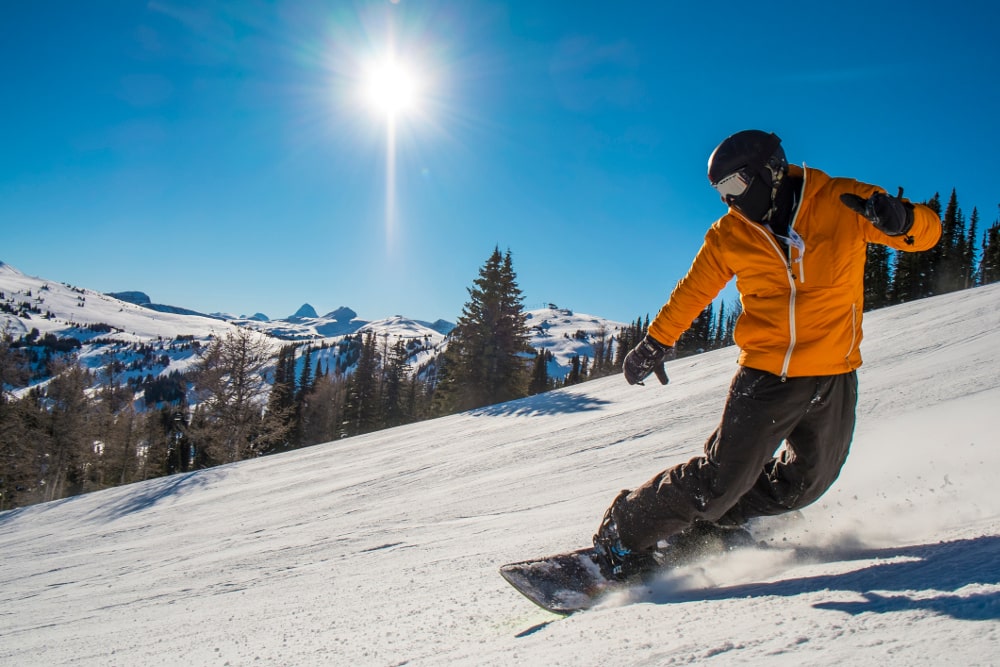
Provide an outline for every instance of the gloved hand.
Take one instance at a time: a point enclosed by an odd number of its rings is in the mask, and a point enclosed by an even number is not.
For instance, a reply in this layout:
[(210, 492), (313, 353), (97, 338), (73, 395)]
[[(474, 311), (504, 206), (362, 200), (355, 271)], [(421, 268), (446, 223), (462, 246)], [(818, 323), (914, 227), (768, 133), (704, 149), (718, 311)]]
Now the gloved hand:
[(870, 220), (875, 227), (890, 236), (898, 236), (906, 234), (911, 228), (913, 224), (913, 207), (911, 203), (902, 201), (902, 187), (898, 197), (893, 197), (885, 193), (877, 192), (866, 200), (857, 195), (849, 193), (841, 194), (840, 199), (843, 204), (852, 210)]
[(623, 371), (626, 381), (631, 385), (643, 385), (643, 381), (651, 374), (655, 374), (661, 384), (665, 385), (669, 382), (664, 365), (664, 359), (671, 348), (660, 343), (647, 335), (628, 353), (623, 363)]

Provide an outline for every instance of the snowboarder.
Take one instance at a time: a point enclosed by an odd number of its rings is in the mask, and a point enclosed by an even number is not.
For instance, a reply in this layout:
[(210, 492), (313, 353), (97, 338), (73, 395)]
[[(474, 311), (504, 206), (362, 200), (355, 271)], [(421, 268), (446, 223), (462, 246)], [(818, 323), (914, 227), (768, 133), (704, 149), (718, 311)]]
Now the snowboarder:
[(740, 527), (750, 518), (791, 512), (817, 500), (834, 483), (847, 456), (854, 429), (863, 304), (863, 283), (867, 243), (878, 243), (903, 251), (929, 250), (941, 236), (941, 221), (933, 210), (854, 179), (831, 177), (815, 168), (789, 166), (777, 135), (748, 129), (724, 139), (708, 159), (708, 178), (730, 210), (711, 226), (689, 270), (650, 325), (646, 337), (625, 357), (624, 376), (631, 385), (640, 384), (653, 373), (666, 385), (664, 361), (677, 339), (735, 275), (743, 309), (733, 336), (740, 349), (739, 364), (718, 426), (707, 440), (704, 455), (665, 470), (634, 490), (621, 491), (608, 509), (593, 541), (604, 562), (601, 569), (618, 579), (628, 579), (658, 564), (657, 546), (690, 534), (721, 533)]

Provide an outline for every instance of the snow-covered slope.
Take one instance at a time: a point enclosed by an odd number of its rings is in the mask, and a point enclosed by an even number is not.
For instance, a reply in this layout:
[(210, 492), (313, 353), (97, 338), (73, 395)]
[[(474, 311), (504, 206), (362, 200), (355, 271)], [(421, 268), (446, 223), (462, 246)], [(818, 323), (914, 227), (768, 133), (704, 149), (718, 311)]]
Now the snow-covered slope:
[(773, 548), (720, 558), (664, 577), (654, 588), (562, 620), (534, 607), (504, 583), (495, 570), (504, 562), (585, 545), (615, 493), (697, 452), (716, 421), (736, 361), (733, 348), (672, 362), (670, 386), (631, 387), (615, 376), (515, 402), (276, 456), (143, 483), (0, 515), (0, 663), (15, 665), (257, 664), (284, 665), (557, 665), (714, 664), (785, 665), (992, 665), (1000, 653), (1000, 496), (995, 489), (1000, 462), (1000, 285), (908, 304), (867, 315), (858, 426), (852, 455), (836, 487), (795, 521), (772, 520), (755, 528)]
[(603, 338), (613, 351), (617, 348), (611, 343), (627, 325), (588, 314), (577, 313), (551, 305), (546, 308), (531, 310), (526, 313), (526, 323), (529, 329), (530, 343), (534, 350), (545, 350), (554, 357), (548, 366), (549, 377), (562, 380), (572, 367), (572, 360), (574, 356), (593, 362), (595, 357), (595, 344), (599, 338)]

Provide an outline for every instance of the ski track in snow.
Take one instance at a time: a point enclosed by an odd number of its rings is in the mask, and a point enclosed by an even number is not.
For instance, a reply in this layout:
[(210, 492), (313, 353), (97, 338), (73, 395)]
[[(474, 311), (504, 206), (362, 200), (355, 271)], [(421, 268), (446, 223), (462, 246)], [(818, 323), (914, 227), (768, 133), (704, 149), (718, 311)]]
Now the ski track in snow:
[(1000, 665), (1000, 497), (995, 488), (1000, 462), (1000, 285), (867, 313), (857, 430), (852, 455), (833, 490), (799, 515), (758, 522), (754, 530), (769, 548), (733, 553), (665, 574), (648, 588), (618, 595), (593, 610), (562, 619), (532, 606), (498, 576), (499, 564), (585, 545), (617, 490), (641, 483), (661, 468), (696, 454), (717, 420), (735, 365), (736, 350), (723, 350), (670, 363), (670, 386), (629, 387), (616, 376), (517, 402), (247, 462), (162, 479), (0, 514), (0, 664), (21, 665), (508, 665), (517, 664), (584, 665), (744, 664), (753, 665)]

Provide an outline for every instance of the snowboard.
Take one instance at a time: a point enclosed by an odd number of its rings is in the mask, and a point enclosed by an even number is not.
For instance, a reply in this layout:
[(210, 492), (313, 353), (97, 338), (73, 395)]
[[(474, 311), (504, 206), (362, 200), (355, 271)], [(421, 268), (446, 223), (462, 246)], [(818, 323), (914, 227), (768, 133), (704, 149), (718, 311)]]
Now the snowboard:
[(628, 583), (611, 580), (603, 575), (598, 564), (596, 551), (592, 548), (583, 548), (576, 551), (507, 564), (500, 567), (500, 575), (518, 591), (541, 608), (556, 614), (566, 615), (592, 607), (610, 592), (627, 587)]
[(593, 547), (507, 564), (500, 567), (500, 575), (519, 592), (540, 607), (555, 614), (566, 615), (585, 610), (597, 605), (613, 592), (625, 590), (653, 579), (661, 572), (710, 556), (748, 547), (761, 547), (747, 530), (741, 529), (719, 531), (705, 528), (697, 528), (672, 538), (658, 552), (659, 567), (623, 580), (610, 579), (602, 573), (599, 554)]

